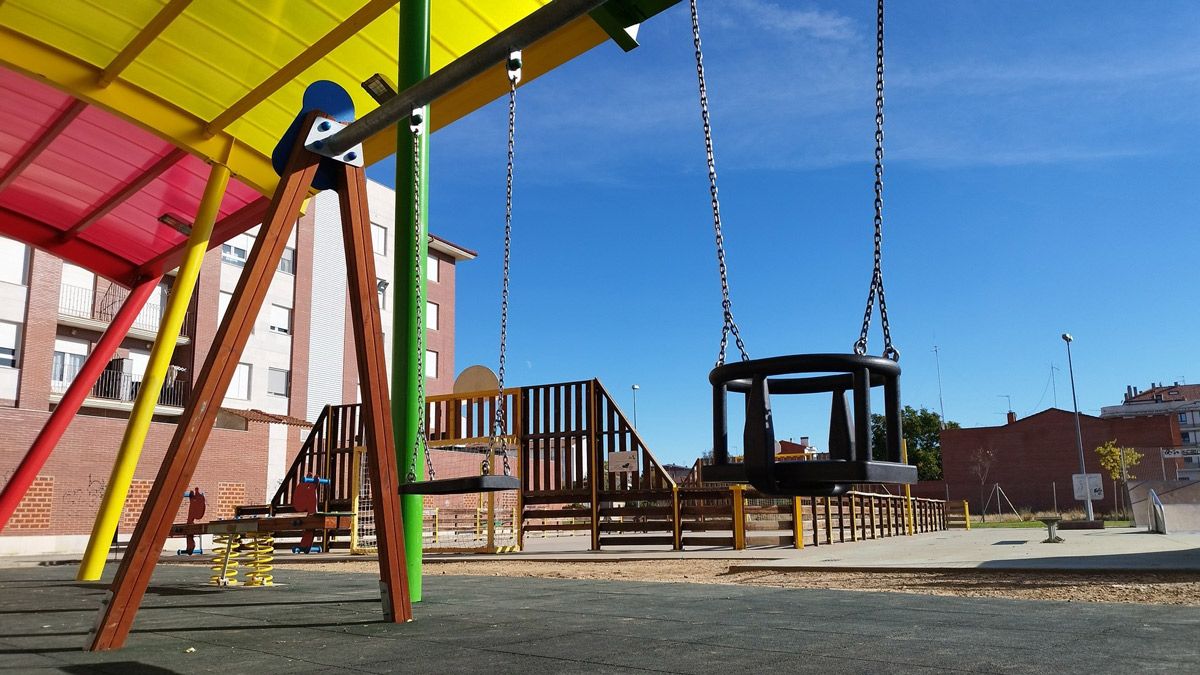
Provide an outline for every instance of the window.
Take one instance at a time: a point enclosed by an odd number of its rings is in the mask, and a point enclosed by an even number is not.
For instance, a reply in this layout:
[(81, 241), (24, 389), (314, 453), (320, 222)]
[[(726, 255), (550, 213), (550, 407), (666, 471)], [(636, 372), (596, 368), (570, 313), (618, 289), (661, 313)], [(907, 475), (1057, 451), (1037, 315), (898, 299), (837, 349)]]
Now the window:
[(57, 383), (68, 384), (73, 381), (76, 375), (82, 366), (89, 350), (89, 344), (83, 341), (63, 339), (55, 339), (52, 367), (52, 382)]
[(0, 281), (20, 285), (26, 285), (26, 271), (28, 255), (28, 250), (26, 246), (14, 240), (0, 237)]
[(286, 247), (279, 262), (278, 271), (285, 274), (294, 275), (296, 267), (296, 252), (294, 248), (290, 247)]
[(386, 291), (389, 286), (388, 282), (382, 279), (377, 279), (377, 291), (380, 310), (387, 310), (386, 295)]
[(425, 376), (428, 378), (436, 378), (438, 375), (438, 352), (427, 350), (425, 353), (425, 364), (424, 362)]
[(428, 256), (427, 261), (427, 281), (438, 282), (440, 277), (439, 262), (437, 258), (433, 256)]
[(268, 394), (276, 396), (288, 396), (290, 392), (290, 371), (273, 368), (269, 368), (268, 373), (267, 388)]
[(271, 305), (270, 310), (270, 322), (269, 331), (288, 336), (291, 332), (291, 320), (292, 310), (288, 308), (277, 305)]
[(383, 226), (373, 223), (371, 225), (373, 249), (376, 254), (386, 256), (387, 252), (387, 229)]
[(440, 317), (439, 316), (439, 305), (431, 302), (427, 302), (426, 304), (425, 321), (427, 330), (438, 330)]
[(1188, 413), (1184, 412), (1180, 412), (1182, 413), (1178, 413), (1179, 424), (1186, 424), (1188, 421)]
[(251, 235), (245, 234), (240, 234), (230, 239), (222, 245), (222, 261), (239, 267), (243, 267), (247, 261), (248, 255), (254, 243), (254, 239)]
[(251, 364), (239, 363), (235, 369), (234, 375), (226, 395), (227, 397), (245, 400), (249, 400), (250, 396), (250, 384), (252, 373)]
[(17, 352), (20, 328), (18, 324), (4, 321), (0, 321), (0, 367), (7, 367), (16, 368), (18, 363)]
[(149, 352), (137, 350), (130, 350), (128, 357), (130, 361), (131, 369), (131, 380), (134, 382), (142, 382), (146, 368), (147, 368), (149, 359)]

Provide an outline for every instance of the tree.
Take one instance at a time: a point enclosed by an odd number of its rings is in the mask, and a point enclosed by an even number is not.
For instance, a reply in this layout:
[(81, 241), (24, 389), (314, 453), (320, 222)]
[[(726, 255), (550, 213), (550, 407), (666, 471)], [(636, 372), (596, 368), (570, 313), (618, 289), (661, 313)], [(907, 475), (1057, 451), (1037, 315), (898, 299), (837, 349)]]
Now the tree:
[[(943, 477), (940, 439), (940, 434), (943, 427), (941, 418), (938, 414), (923, 407), (916, 409), (910, 406), (905, 406), (902, 411), (902, 428), (907, 444), (909, 462), (917, 466), (919, 480), (939, 480)], [(876, 459), (884, 459), (886, 434), (885, 419), (883, 415), (871, 415), (873, 452)], [(957, 422), (945, 422), (945, 428), (961, 428)]]
[[(1112, 440), (1096, 448), (1095, 452), (1099, 455), (1101, 467), (1108, 472), (1112, 480), (1137, 479), (1131, 470), (1144, 458), (1143, 454), (1132, 448), (1124, 448), (1116, 446), (1116, 441)], [(1124, 456), (1125, 476), (1122, 475), (1122, 452)]]
[(978, 447), (972, 452), (971, 461), (971, 472), (979, 479), (980, 485), (980, 497), (979, 506), (981, 518), (986, 519), (984, 508), (986, 504), (984, 498), (985, 486), (990, 469), (995, 461), (995, 453), (990, 449), (986, 449), (982, 447)]

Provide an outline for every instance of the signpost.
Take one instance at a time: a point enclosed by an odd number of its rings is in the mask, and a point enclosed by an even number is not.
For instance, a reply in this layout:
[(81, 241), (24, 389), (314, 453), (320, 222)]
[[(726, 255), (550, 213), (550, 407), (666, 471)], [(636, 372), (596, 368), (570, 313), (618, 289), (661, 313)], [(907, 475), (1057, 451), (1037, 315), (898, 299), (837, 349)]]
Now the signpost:
[(1101, 501), (1104, 497), (1104, 489), (1101, 474), (1095, 473), (1090, 473), (1086, 474), (1073, 474), (1072, 479), (1074, 498), (1078, 501)]

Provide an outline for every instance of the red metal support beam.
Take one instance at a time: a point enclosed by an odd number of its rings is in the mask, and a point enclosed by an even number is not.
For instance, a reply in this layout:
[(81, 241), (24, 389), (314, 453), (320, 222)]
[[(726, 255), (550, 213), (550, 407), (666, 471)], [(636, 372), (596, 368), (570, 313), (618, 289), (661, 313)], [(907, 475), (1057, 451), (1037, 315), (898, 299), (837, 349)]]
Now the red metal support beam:
[(34, 161), (70, 124), (88, 105), (83, 101), (76, 99), (71, 103), (37, 139), (33, 140), (5, 170), (0, 176), (0, 191), (2, 191)]
[(94, 385), (160, 281), (161, 277), (154, 277), (135, 286), (112, 321), (86, 359), (61, 400), (36, 438), (14, 473), (0, 493), (0, 532), (5, 526), (82, 405)]
[(63, 242), (60, 238), (62, 231), (52, 226), (0, 205), (0, 234), (48, 252), (69, 262), (77, 264), (95, 273), (131, 288), (141, 279), (161, 275), (162, 271), (155, 273), (142, 273), (135, 264), (105, 248), (82, 238), (73, 238)]
[(155, 180), (168, 169), (188, 155), (184, 150), (176, 148), (161, 158), (136, 178), (123, 186), (118, 191), (107, 198), (79, 221), (63, 232), (60, 236), (64, 240), (75, 236), (94, 224), (100, 219)]
[(365, 442), (369, 460), (372, 499), (375, 513), (383, 610), (386, 621), (403, 622), (412, 620), (411, 597), (405, 570), (405, 549), (400, 500), (397, 489), (399, 484), (392, 423), (388, 376), (376, 285), (377, 281), (364, 170), (344, 164), (339, 175), (339, 192), (350, 304), (357, 364), (361, 387)]
[[(251, 331), (316, 171), (320, 158), (303, 149), (304, 134), (298, 134), (287, 165), (227, 311), (196, 381), (192, 399), (182, 415), (115, 578), (107, 601), (101, 609), (87, 648), (93, 652), (120, 648), (127, 638), (185, 492), (189, 485)], [(315, 114), (309, 114), (301, 128), (310, 127)]]

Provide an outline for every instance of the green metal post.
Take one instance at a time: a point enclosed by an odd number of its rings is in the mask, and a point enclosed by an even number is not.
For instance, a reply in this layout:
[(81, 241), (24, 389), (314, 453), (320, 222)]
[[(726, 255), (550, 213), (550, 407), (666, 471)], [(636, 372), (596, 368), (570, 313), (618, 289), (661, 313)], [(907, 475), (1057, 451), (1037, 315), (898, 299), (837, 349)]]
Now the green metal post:
[[(422, 230), (414, 241), (415, 206), (412, 138), (407, 119), (399, 124), (397, 131), (395, 229), (392, 385), (392, 411), (400, 481), (405, 481), (410, 473), (422, 478), (424, 473), (424, 457), (412, 455), (417, 439), (417, 421), (423, 401), (418, 400), (419, 379), (425, 374), (418, 371), (418, 332), (426, 329), (418, 322), (419, 300), (426, 278), (428, 205), (428, 132), (431, 127), (427, 107), (425, 111), (425, 133), (421, 136), (420, 197)], [(399, 54), (397, 86), (401, 91), (428, 77), (430, 70), (430, 0), (406, 0), (399, 3)], [(423, 496), (406, 494), (401, 496), (407, 569), (411, 600), (416, 603), (422, 599), (422, 552)], [(412, 270), (414, 246), (418, 249), (418, 269)]]

